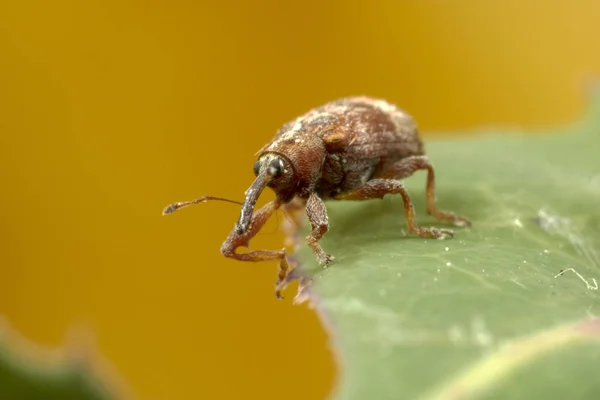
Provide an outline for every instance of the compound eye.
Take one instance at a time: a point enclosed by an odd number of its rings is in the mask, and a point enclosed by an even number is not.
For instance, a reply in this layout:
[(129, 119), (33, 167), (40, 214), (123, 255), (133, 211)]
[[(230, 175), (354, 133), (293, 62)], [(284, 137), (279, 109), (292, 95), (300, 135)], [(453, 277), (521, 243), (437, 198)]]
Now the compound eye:
[(274, 178), (276, 178), (283, 174), (284, 170), (283, 160), (276, 158), (271, 161), (269, 165), (269, 174)]
[(261, 164), (260, 161), (256, 161), (256, 163), (254, 165), (254, 172), (255, 176), (259, 176), (258, 175), (260, 171)]

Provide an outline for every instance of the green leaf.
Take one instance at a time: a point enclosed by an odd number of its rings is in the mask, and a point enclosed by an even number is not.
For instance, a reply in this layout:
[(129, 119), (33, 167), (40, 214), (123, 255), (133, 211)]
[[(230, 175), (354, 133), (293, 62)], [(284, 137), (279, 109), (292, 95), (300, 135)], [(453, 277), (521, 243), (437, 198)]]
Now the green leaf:
[(4, 321), (0, 321), (0, 399), (13, 400), (113, 400), (131, 398), (129, 394), (125, 397), (124, 386), (116, 383), (115, 376), (109, 374), (106, 365), (100, 365), (101, 359), (97, 356), (92, 359), (89, 348), (78, 346), (65, 351), (58, 349), (46, 349), (27, 341), (11, 329)]
[[(299, 272), (314, 278), (307, 294), (329, 330), (340, 373), (334, 399), (463, 399), (467, 398), (556, 399), (598, 398), (600, 391), (600, 294), (597, 287), (600, 280), (600, 95), (596, 95), (585, 117), (569, 126), (532, 133), (513, 130), (486, 130), (462, 139), (427, 141), (427, 152), (436, 170), (438, 207), (469, 217), (473, 222), (472, 228), (456, 228), (454, 239), (429, 240), (407, 235), (400, 196), (361, 202), (327, 202), (330, 229), (320, 244), (337, 259), (326, 270), (318, 266), (313, 254), (304, 244), (295, 256), (300, 262)], [(419, 172), (405, 181), (418, 213), (418, 223), (423, 226), (448, 227), (424, 214), (425, 172)]]

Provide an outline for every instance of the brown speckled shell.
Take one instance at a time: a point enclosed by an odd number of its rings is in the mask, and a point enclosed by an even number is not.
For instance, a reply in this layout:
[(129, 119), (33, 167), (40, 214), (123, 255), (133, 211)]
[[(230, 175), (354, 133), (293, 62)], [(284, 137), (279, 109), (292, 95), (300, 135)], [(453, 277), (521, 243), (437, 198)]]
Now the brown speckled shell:
[(271, 142), (258, 153), (275, 152), (286, 157), (294, 167), (298, 180), (298, 191), (307, 194), (311, 191), (316, 191), (322, 198), (328, 198), (338, 193), (349, 191), (361, 186), (379, 172), (397, 161), (410, 156), (424, 154), (424, 146), (419, 137), (416, 124), (411, 116), (387, 101), (363, 96), (343, 98), (314, 109), (286, 124), (279, 130)]

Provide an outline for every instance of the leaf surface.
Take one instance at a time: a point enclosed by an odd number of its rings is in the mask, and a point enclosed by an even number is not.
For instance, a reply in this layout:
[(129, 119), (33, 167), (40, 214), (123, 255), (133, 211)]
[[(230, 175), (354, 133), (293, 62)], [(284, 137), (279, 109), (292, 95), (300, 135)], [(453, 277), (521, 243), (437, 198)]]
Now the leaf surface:
[(68, 343), (64, 349), (59, 348), (53, 349), (45, 348), (27, 340), (9, 326), (5, 320), (0, 319), (0, 400), (123, 400), (133, 398), (118, 376), (113, 373), (112, 369), (92, 347), (78, 343)]
[[(339, 399), (374, 399), (555, 398), (560, 399), (597, 398), (600, 388), (600, 294), (597, 287), (600, 280), (600, 95), (595, 96), (586, 114), (577, 123), (533, 133), (489, 129), (461, 139), (428, 141), (426, 150), (436, 170), (437, 206), (471, 218), (472, 228), (456, 228), (454, 239), (429, 240), (407, 235), (400, 196), (360, 202), (327, 202), (330, 229), (321, 242), (324, 250), (336, 256), (336, 262), (323, 270), (307, 247), (302, 245), (295, 256), (300, 262), (299, 272), (314, 278), (308, 294), (331, 333), (332, 345), (338, 359), (340, 375), (333, 397)], [(412, 197), (421, 226), (448, 227), (424, 214), (425, 172), (418, 172), (404, 182)]]

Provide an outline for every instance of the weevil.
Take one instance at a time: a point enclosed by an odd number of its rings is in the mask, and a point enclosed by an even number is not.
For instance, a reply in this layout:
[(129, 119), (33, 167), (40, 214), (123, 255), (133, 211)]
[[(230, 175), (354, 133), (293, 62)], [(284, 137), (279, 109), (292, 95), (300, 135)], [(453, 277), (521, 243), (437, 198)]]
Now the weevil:
[[(435, 171), (427, 156), (414, 119), (402, 109), (385, 100), (363, 96), (355, 96), (338, 99), (311, 110), (281, 127), (270, 142), (258, 151), (254, 169), (255, 180), (246, 191), (244, 203), (221, 198), (206, 196), (192, 201), (175, 203), (164, 209), (163, 214), (169, 214), (182, 207), (210, 200), (230, 201), (241, 205), (241, 211), (235, 227), (223, 243), (220, 250), (224, 256), (241, 261), (271, 261), (280, 263), (275, 288), (276, 297), (280, 299), (290, 268), (285, 247), (280, 250), (255, 250), (244, 253), (237, 253), (238, 248), (249, 248), (249, 242), (261, 229), (269, 218), (279, 209), (298, 215), (298, 209), (305, 211), (312, 228), (305, 242), (311, 248), (319, 263), (326, 266), (335, 258), (323, 250), (318, 241), (330, 230), (325, 200), (361, 200), (380, 199), (389, 194), (399, 194), (403, 201), (405, 219), (409, 232), (423, 238), (445, 238), (454, 236), (453, 230), (433, 227), (422, 227), (417, 224), (412, 200), (401, 180), (420, 170), (426, 170), (426, 212), (434, 218), (458, 226), (470, 225), (469, 218), (437, 208), (435, 194)], [(266, 186), (275, 191), (275, 199), (255, 211), (255, 204)], [(296, 217), (297, 226), (302, 222)]]

